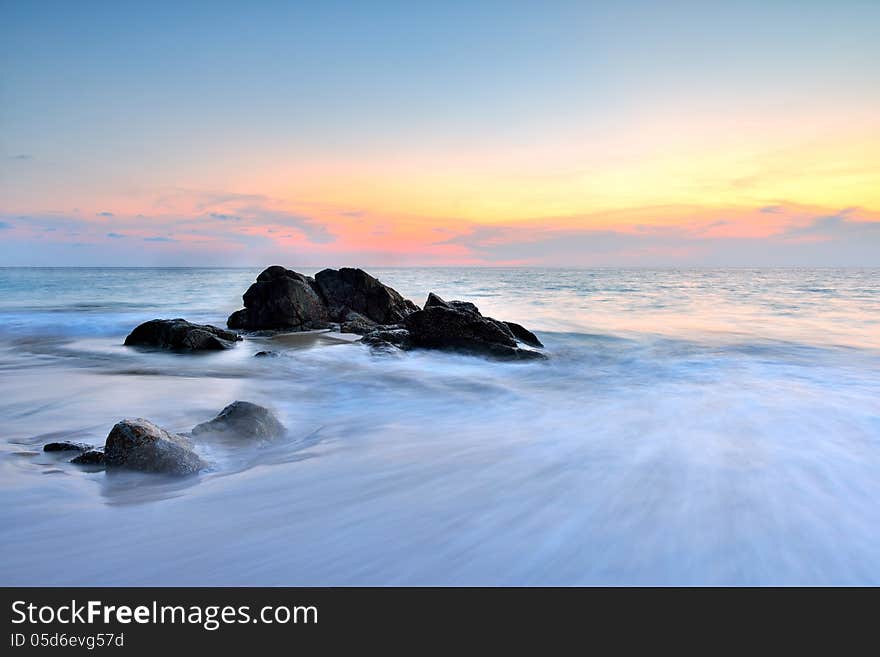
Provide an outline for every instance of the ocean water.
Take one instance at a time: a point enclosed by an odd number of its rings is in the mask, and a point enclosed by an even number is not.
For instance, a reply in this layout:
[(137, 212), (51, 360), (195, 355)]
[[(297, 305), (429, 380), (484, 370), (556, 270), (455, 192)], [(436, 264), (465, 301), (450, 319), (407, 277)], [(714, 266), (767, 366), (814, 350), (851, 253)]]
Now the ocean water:
[[(122, 339), (139, 321), (170, 316), (222, 325), (259, 269), (0, 269), (0, 585), (281, 585), (880, 584), (880, 269), (571, 270), (451, 269), (377, 269), (371, 273), (420, 304), (431, 290), (445, 298), (473, 300), (485, 314), (522, 323), (537, 332), (551, 358), (546, 362), (502, 363), (449, 353), (419, 352), (383, 355), (330, 335), (249, 339), (225, 353), (182, 355), (125, 348)], [(288, 429), (288, 436), (268, 445), (196, 444), (212, 468), (196, 477), (175, 480), (153, 475), (91, 471), (39, 450), (48, 440), (71, 439), (101, 444), (114, 423), (124, 417), (143, 416), (173, 431), (187, 431), (237, 398), (273, 407)], [(254, 359), (253, 353), (267, 348), (283, 352), (278, 358)]]

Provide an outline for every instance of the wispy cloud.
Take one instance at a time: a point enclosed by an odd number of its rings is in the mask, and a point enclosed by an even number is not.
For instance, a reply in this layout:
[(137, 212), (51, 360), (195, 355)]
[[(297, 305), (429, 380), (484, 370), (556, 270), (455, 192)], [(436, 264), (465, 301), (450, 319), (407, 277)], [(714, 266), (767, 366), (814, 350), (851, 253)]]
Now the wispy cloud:
[(337, 239), (331, 232), (326, 222), (309, 216), (272, 209), (261, 205), (250, 205), (239, 209), (239, 213), (250, 222), (260, 225), (276, 225), (294, 229), (302, 233), (309, 242), (316, 244), (325, 244), (333, 242)]
[(270, 199), (263, 194), (248, 194), (211, 190), (198, 190), (182, 188), (172, 188), (161, 191), (153, 203), (154, 207), (160, 210), (168, 210), (179, 211), (181, 207), (190, 207), (197, 213), (203, 213), (207, 211), (212, 211), (216, 208), (232, 204), (240, 204), (265, 203)]
[(815, 236), (830, 240), (852, 239), (876, 240), (876, 246), (880, 249), (880, 221), (857, 221), (850, 218), (851, 210), (847, 209), (837, 214), (817, 217), (806, 225), (792, 228), (785, 232), (785, 236)]
[(0, 214), (0, 229), (16, 228), (4, 234), (4, 262), (23, 261), (11, 243), (30, 244), (32, 253), (44, 253), (48, 244), (56, 255), (73, 243), (92, 244), (97, 255), (122, 261), (139, 254), (165, 264), (234, 262), (251, 265), (287, 259), (294, 253), (299, 261), (320, 265), (339, 264), (472, 264), (479, 265), (526, 264), (541, 266), (689, 265), (880, 265), (880, 215), (863, 208), (825, 209), (779, 202), (776, 206), (729, 207), (712, 209), (687, 206), (639, 208), (587, 215), (548, 217), (488, 225), (449, 217), (443, 220), (396, 215), (342, 218), (339, 209), (296, 212), (256, 203), (186, 212), (140, 216), (120, 212), (112, 225), (91, 215), (74, 216), (48, 212), (28, 215)]
[[(468, 231), (434, 244), (459, 246), (485, 264), (508, 262), (539, 265), (609, 266), (622, 264), (763, 265), (880, 265), (880, 220), (856, 216), (858, 211), (847, 209), (831, 214), (799, 217), (797, 221), (770, 234), (750, 233), (748, 216), (673, 225), (633, 225), (610, 229), (548, 228), (538, 221), (524, 224), (492, 226), (474, 226)], [(781, 208), (776, 214), (789, 213), (789, 208)]]
[(103, 212), (98, 212), (97, 211), (96, 216), (103, 217), (115, 217), (114, 213), (106, 211), (101, 211)]
[(10, 156), (9, 155), (9, 159), (22, 161), (23, 160), (30, 160), (34, 158), (29, 154), (27, 154), (21, 153), (23, 154), (18, 154)]

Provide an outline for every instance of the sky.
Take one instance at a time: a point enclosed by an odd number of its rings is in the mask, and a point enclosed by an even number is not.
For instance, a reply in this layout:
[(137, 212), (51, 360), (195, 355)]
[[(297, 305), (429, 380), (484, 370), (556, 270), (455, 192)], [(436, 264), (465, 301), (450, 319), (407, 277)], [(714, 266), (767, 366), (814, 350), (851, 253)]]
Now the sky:
[(333, 2), (172, 2), (0, 0), (0, 266), (401, 266), (880, 266), (880, 2), (873, 0), (722, 2), (515, 2)]

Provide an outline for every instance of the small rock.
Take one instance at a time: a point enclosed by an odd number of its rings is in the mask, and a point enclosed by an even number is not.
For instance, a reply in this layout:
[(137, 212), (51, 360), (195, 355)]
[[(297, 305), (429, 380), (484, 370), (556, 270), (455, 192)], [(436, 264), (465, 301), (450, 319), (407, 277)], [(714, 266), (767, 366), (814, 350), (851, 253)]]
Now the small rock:
[(54, 452), (73, 451), (84, 452), (93, 449), (93, 445), (68, 441), (60, 441), (58, 442), (51, 442), (44, 445), (43, 450), (45, 452)]
[(276, 357), (280, 356), (279, 352), (263, 350), (258, 352), (254, 354), (254, 357)]
[(245, 439), (260, 440), (275, 438), (284, 434), (286, 429), (271, 411), (259, 405), (243, 401), (236, 401), (226, 407), (213, 419), (195, 426), (192, 431), (192, 435), (196, 436), (205, 435), (218, 435), (224, 437), (233, 437)]
[(114, 426), (107, 438), (104, 449), (104, 462), (110, 468), (116, 467), (149, 472), (183, 475), (196, 473), (206, 465), (198, 455), (193, 451), (191, 442), (182, 436), (173, 434), (142, 418), (122, 420)]
[(80, 465), (104, 465), (105, 461), (105, 456), (102, 451), (94, 450), (88, 450), (74, 458), (69, 462)]

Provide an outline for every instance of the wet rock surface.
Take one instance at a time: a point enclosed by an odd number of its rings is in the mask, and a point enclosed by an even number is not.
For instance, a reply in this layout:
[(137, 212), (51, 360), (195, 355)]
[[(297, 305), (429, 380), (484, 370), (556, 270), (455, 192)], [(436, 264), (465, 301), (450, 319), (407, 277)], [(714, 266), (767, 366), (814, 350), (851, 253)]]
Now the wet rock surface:
[(349, 333), (361, 335), (365, 335), (376, 329), (377, 323), (354, 311), (350, 311), (345, 317), (345, 321), (342, 322), (339, 329), (343, 333)]
[(192, 443), (184, 437), (167, 431), (149, 421), (142, 418), (122, 420), (113, 427), (106, 440), (104, 448), (104, 464), (109, 468), (121, 468), (140, 471), (179, 475), (194, 474), (207, 465), (193, 450)]
[(364, 336), (360, 341), (365, 344), (374, 348), (379, 348), (385, 350), (397, 348), (406, 349), (410, 347), (409, 338), (409, 330), (398, 326), (388, 327), (383, 327), (377, 328)]
[(543, 343), (539, 340), (535, 334), (519, 324), (513, 322), (505, 321), (504, 323), (516, 339), (525, 344), (533, 347), (540, 348), (544, 347)]
[(342, 324), (346, 332), (363, 333), (368, 331), (372, 324), (387, 324), (401, 321), (406, 315), (417, 310), (417, 306), (394, 290), (360, 269), (344, 268), (337, 270), (325, 269), (312, 278), (277, 265), (264, 270), (243, 296), (244, 309), (234, 312), (227, 320), (228, 328), (252, 331), (267, 330), (303, 331), (330, 327), (331, 322)]
[(70, 462), (78, 465), (83, 465), (100, 466), (104, 465), (105, 456), (103, 452), (98, 450), (88, 450), (79, 455), (71, 460)]
[(59, 441), (57, 442), (51, 442), (44, 445), (43, 450), (45, 452), (69, 452), (73, 451), (78, 452), (84, 452), (93, 448), (93, 445), (78, 442), (66, 441)]
[(317, 289), (314, 279), (279, 266), (271, 266), (262, 272), (257, 279), (242, 296), (245, 308), (232, 313), (227, 321), (227, 326), (232, 329), (255, 330), (285, 330), (302, 331), (328, 327), (330, 317), (323, 299)]
[(350, 268), (342, 268), (338, 270), (326, 269), (316, 274), (315, 280), (326, 303), (331, 316), (340, 321), (349, 321), (347, 317), (351, 311), (375, 323), (382, 324), (391, 324), (399, 322), (410, 313), (419, 309), (412, 301), (403, 298), (397, 291), (360, 269)]
[(517, 331), (528, 340), (519, 339), (507, 323), (483, 316), (475, 305), (469, 302), (457, 301), (447, 302), (431, 292), (423, 310), (408, 315), (403, 323), (408, 332), (406, 348), (419, 348), (452, 350), (510, 360), (530, 360), (547, 358), (543, 353), (520, 347), (519, 342), (536, 346), (540, 343), (534, 335), (519, 325)]
[(542, 343), (532, 332), (513, 322), (506, 322), (483, 316), (476, 305), (470, 302), (454, 300), (446, 301), (434, 293), (429, 293), (423, 309), (408, 314), (399, 325), (379, 326), (364, 334), (361, 342), (375, 349), (386, 351), (397, 349), (435, 349), (455, 351), (506, 360), (533, 360), (546, 358), (546, 354), (532, 349), (522, 348), (521, 343), (530, 347), (543, 347)]
[(240, 341), (241, 337), (234, 333), (209, 325), (194, 324), (180, 318), (175, 319), (156, 319), (145, 322), (135, 328), (126, 338), (124, 342), (125, 346), (143, 346), (182, 351), (221, 350), (231, 348), (236, 341)]
[(242, 401), (236, 401), (227, 406), (212, 420), (202, 423), (193, 428), (192, 435), (200, 437), (207, 436), (217, 436), (225, 438), (235, 438), (249, 440), (269, 440), (283, 435), (286, 431), (284, 426), (269, 409), (250, 402)]

